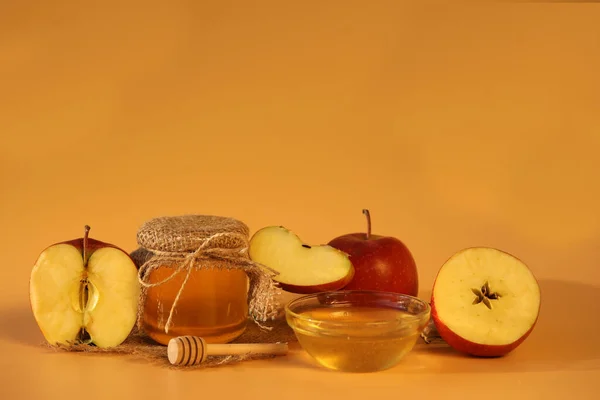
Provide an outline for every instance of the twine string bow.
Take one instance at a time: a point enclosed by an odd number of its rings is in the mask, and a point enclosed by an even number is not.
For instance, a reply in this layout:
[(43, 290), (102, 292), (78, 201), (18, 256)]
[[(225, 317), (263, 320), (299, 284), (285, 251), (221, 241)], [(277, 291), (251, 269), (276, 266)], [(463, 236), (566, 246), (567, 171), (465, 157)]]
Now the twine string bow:
[[(218, 232), (202, 240), (200, 246), (195, 250), (191, 252), (176, 252), (170, 251), (152, 250), (153, 255), (140, 266), (138, 273), (138, 281), (145, 290), (162, 285), (170, 281), (183, 271), (186, 271), (186, 275), (179, 289), (171, 307), (164, 329), (166, 334), (172, 325), (173, 314), (185, 287), (198, 260), (206, 259), (211, 260), (232, 261), (236, 264), (241, 264), (247, 267), (259, 267), (264, 269), (263, 273), (266, 272), (276, 276), (277, 272), (261, 264), (253, 262), (246, 257), (248, 249), (247, 238), (243, 234), (232, 232)], [(148, 281), (150, 274), (153, 270), (157, 269), (169, 261), (173, 262), (178, 262), (177, 266), (171, 274), (162, 280), (152, 283)], [(235, 240), (242, 245), (231, 248), (214, 247), (208, 248), (212, 241), (224, 236)], [(262, 316), (265, 317), (264, 311)]]

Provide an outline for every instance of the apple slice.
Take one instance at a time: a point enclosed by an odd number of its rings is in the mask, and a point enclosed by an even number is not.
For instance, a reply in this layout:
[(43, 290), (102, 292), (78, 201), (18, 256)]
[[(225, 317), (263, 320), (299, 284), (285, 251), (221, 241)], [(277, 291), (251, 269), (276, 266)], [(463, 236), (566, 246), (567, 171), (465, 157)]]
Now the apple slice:
[(274, 278), (283, 290), (293, 293), (302, 294), (307, 294), (341, 289), (351, 281), (354, 275), (354, 268), (347, 254), (328, 245), (311, 246), (303, 243), (296, 234), (282, 226), (269, 226), (259, 230), (252, 236), (249, 246), (249, 255), (252, 260), (274, 270), (278, 273)]
[(439, 334), (454, 349), (473, 356), (494, 357), (506, 355), (520, 345), (531, 333), (537, 321), (541, 305), (541, 295), (538, 283), (531, 271), (522, 261), (511, 255), (498, 249), (482, 247), (475, 247), (462, 250), (451, 257), (440, 269), (435, 280), (431, 299), (432, 317)]
[(55, 244), (48, 247), (41, 252), (32, 270), (30, 280), (30, 302), (34, 317), (46, 340), (53, 345), (93, 344), (101, 348), (113, 347), (122, 343), (132, 330), (136, 321), (140, 286), (135, 264), (127, 253), (114, 245), (87, 238), (90, 227), (86, 226), (83, 238)]

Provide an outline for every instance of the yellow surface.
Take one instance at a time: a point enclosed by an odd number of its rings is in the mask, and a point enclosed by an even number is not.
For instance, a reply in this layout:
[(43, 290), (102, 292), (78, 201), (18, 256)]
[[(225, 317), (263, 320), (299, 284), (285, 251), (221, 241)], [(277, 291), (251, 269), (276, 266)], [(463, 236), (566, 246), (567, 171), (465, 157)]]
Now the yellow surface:
[[(277, 2), (110, 1), (92, 2), (4, 1), (0, 5), (0, 242), (2, 258), (0, 289), (0, 399), (284, 398), (288, 399), (349, 398), (482, 398), (597, 398), (599, 375), (600, 244), (600, 8), (592, 4), (522, 4), (503, 2), (447, 6), (446, 2), (410, 4), (399, 1)], [(46, 353), (39, 346), (41, 338), (28, 306), (28, 276), (38, 254), (50, 243), (82, 236), (84, 223), (92, 226), (91, 236), (134, 250), (136, 229), (154, 216), (196, 213), (227, 215), (243, 219), (253, 231), (270, 224), (284, 224), (308, 242), (323, 243), (336, 235), (364, 229), (363, 207), (371, 209), (374, 231), (402, 238), (412, 250), (420, 268), (422, 296), (427, 297), (438, 267), (455, 251), (471, 245), (491, 245), (516, 254), (529, 264), (540, 280), (543, 295), (541, 320), (530, 338), (508, 358), (481, 361), (420, 345), (401, 365), (381, 373), (362, 375), (335, 373), (317, 367), (297, 348), (287, 357), (201, 371), (170, 371), (123, 358)]]

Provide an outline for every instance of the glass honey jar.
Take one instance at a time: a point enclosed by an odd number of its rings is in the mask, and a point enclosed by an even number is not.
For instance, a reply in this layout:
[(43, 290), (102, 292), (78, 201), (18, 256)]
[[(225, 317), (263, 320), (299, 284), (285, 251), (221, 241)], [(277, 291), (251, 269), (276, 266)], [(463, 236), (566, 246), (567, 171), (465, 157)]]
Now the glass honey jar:
[[(177, 336), (190, 335), (199, 336), (205, 339), (207, 343), (227, 343), (239, 337), (245, 331), (248, 311), (247, 299), (248, 285), (248, 279), (245, 271), (236, 269), (228, 270), (207, 269), (203, 270), (191, 271), (189, 278), (178, 300), (172, 319), (172, 323), (167, 333), (165, 328), (171, 309), (185, 278), (186, 274), (182, 272), (167, 282), (158, 286), (148, 288), (144, 306), (142, 327), (149, 337), (159, 343), (166, 345), (170, 339)], [(152, 271), (148, 279), (151, 284), (167, 279), (173, 272), (174, 266), (162, 266)]]
[[(137, 257), (133, 257), (141, 271), (142, 292), (141, 309), (141, 328), (145, 334), (158, 343), (167, 345), (170, 339), (179, 336), (190, 335), (202, 337), (208, 343), (228, 343), (239, 337), (246, 329), (248, 318), (248, 304), (249, 282), (248, 276), (244, 270), (236, 267), (231, 257), (244, 258), (243, 251), (247, 243), (248, 229), (242, 222), (223, 217), (203, 216), (185, 216), (181, 217), (165, 217), (147, 222), (138, 230), (138, 243), (141, 247), (135, 252)], [(140, 261), (140, 254), (145, 254), (144, 259)]]

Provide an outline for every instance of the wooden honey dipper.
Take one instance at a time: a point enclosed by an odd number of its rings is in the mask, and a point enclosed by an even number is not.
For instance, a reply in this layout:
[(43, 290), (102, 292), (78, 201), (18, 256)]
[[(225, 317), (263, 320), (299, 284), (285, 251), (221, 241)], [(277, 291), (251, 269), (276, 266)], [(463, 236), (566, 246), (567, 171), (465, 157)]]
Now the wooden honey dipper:
[(170, 339), (168, 344), (167, 351), (169, 362), (174, 365), (181, 365), (185, 366), (198, 365), (205, 361), (208, 356), (222, 356), (237, 355), (260, 354), (285, 355), (288, 351), (288, 347), (287, 343), (263, 343), (219, 344), (207, 344), (203, 338), (195, 336), (181, 336)]

